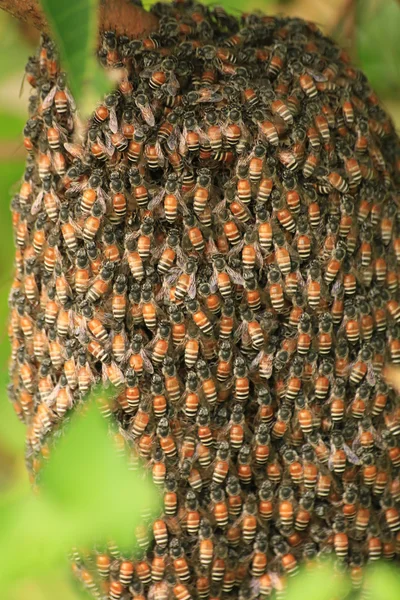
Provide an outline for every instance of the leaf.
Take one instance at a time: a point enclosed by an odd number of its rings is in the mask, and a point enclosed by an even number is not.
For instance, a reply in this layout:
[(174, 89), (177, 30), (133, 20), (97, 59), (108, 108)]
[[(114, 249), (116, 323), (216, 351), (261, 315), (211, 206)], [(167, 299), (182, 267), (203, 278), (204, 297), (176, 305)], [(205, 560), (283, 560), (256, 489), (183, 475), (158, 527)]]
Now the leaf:
[(76, 412), (71, 418), (69, 425), (51, 452), (48, 464), (43, 470), (39, 487), (40, 493), (35, 496), (30, 492), (10, 491), (0, 504), (0, 589), (25, 576), (42, 576), (60, 564), (72, 546), (90, 547), (99, 542), (112, 539), (121, 547), (132, 548), (134, 544), (134, 529), (142, 520), (141, 513), (155, 513), (159, 506), (159, 498), (149, 478), (139, 470), (135, 472), (129, 471), (126, 460), (118, 455), (104, 419), (92, 399), (85, 406), (85, 412)]
[(327, 562), (321, 565), (317, 563), (313, 566), (303, 569), (297, 577), (289, 582), (286, 600), (330, 600), (333, 598), (344, 598), (351, 588), (351, 584), (345, 575), (337, 571), (331, 563)]
[(79, 107), (84, 117), (89, 115), (93, 110), (95, 105), (114, 87), (114, 83), (109, 76), (117, 74), (117, 70), (107, 71), (100, 67), (94, 55), (90, 55), (88, 58), (88, 66), (84, 81), (84, 92)]
[(63, 65), (68, 74), (70, 87), (77, 101), (81, 97), (83, 90), (83, 84), (88, 67), (89, 56), (93, 53), (97, 34), (97, 18), (98, 0), (40, 0), (59, 48)]
[(376, 600), (398, 600), (400, 597), (400, 581), (398, 569), (381, 562), (367, 573), (365, 588), (368, 593), (368, 596)]
[(92, 400), (85, 414), (75, 415), (65, 434), (55, 447), (49, 463), (43, 471), (40, 485), (46, 495), (63, 514), (63, 519), (74, 531), (71, 537), (75, 539), (75, 543), (92, 541), (99, 537), (111, 537), (128, 544), (132, 544), (134, 527), (140, 522), (140, 513), (145, 509), (156, 511), (158, 504), (158, 498), (152, 483), (144, 473), (129, 471), (127, 461), (117, 454), (115, 446), (108, 433), (106, 422)]
[(2, 507), (1, 516), (0, 547), (0, 558), (2, 565), (0, 572), (0, 584), (2, 588), (10, 585), (24, 576), (33, 576), (38, 577), (50, 570), (61, 561), (65, 554), (64, 537), (58, 535), (60, 521), (62, 524), (62, 515), (53, 511), (51, 506), (44, 499), (33, 496), (30, 492), (15, 501)]
[(395, 0), (381, 0), (377, 2), (363, 0), (357, 3), (357, 16), (356, 39), (357, 52), (361, 68), (366, 74), (370, 81), (373, 88), (379, 93), (393, 95), (400, 90), (400, 4)]

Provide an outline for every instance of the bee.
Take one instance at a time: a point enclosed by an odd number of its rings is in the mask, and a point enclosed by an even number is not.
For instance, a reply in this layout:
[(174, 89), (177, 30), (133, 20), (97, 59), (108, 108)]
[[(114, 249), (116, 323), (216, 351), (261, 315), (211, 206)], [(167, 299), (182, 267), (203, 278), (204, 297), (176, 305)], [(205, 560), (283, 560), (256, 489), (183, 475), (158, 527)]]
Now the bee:
[(99, 274), (89, 288), (87, 292), (86, 297), (87, 301), (94, 304), (106, 295), (110, 291), (112, 284), (112, 280), (114, 276), (114, 263), (107, 261), (104, 265)]
[(52, 88), (47, 96), (45, 97), (41, 106), (41, 112), (45, 111), (54, 105), (58, 116), (63, 118), (68, 112), (73, 113), (76, 111), (76, 107), (75, 102), (67, 87), (67, 78), (66, 73), (59, 73), (56, 83)]
[(92, 207), (90, 216), (87, 217), (84, 223), (82, 234), (85, 241), (93, 241), (96, 237), (99, 231), (100, 227), (102, 223), (102, 218), (104, 213), (102, 205), (100, 202), (95, 202)]
[(266, 141), (273, 146), (278, 146), (279, 142), (279, 132), (274, 122), (270, 120), (265, 118), (266, 116), (262, 110), (256, 109), (253, 114), (253, 117), (257, 124), (261, 134)]
[(129, 236), (125, 241), (125, 250), (123, 258), (128, 264), (131, 274), (136, 281), (140, 282), (144, 279), (145, 275), (143, 261), (138, 249), (138, 241), (133, 238), (135, 237)]
[(279, 44), (276, 44), (274, 49), (270, 56), (267, 69), (267, 74), (272, 78), (276, 78), (282, 70), (285, 64), (286, 58), (286, 50), (284, 46)]
[(124, 188), (122, 180), (118, 172), (112, 172), (110, 175), (110, 190), (113, 194), (112, 199), (112, 212), (109, 217), (111, 224), (118, 224), (124, 221), (126, 215), (127, 209), (127, 201), (126, 197), (124, 193)]
[(212, 324), (207, 315), (201, 308), (199, 303), (196, 299), (192, 299), (188, 298), (186, 302), (186, 307), (191, 315), (194, 323), (200, 329), (203, 334), (208, 335), (212, 333), (213, 328)]
[(43, 203), (47, 215), (50, 220), (54, 222), (58, 219), (60, 207), (60, 201), (53, 188), (53, 181), (51, 175), (46, 174), (42, 180), (42, 187), (31, 208), (31, 214), (34, 215), (39, 212)]
[(216, 384), (214, 379), (206, 362), (202, 359), (196, 362), (196, 368), (198, 375), (200, 379), (201, 387), (203, 393), (209, 405), (215, 405), (217, 398), (217, 393)]
[(175, 348), (180, 346), (184, 341), (187, 331), (186, 323), (183, 312), (179, 307), (175, 305), (171, 305), (169, 308), (169, 313), (171, 326), (172, 338), (173, 344)]
[(65, 244), (70, 252), (74, 254), (78, 248), (77, 229), (73, 221), (70, 216), (70, 212), (67, 205), (63, 205), (60, 209), (59, 215), (61, 224), (61, 231)]
[(145, 94), (142, 93), (137, 95), (135, 99), (135, 103), (139, 110), (142, 117), (146, 124), (150, 126), (150, 127), (154, 127), (155, 123), (155, 119), (153, 111), (151, 107), (148, 99)]
[(181, 303), (188, 294), (188, 298), (194, 298), (196, 295), (195, 278), (198, 265), (197, 259), (193, 258), (189, 258), (186, 263), (181, 274), (178, 278), (176, 282), (175, 291), (175, 299), (177, 303)]
[[(177, 230), (171, 230), (167, 238), (165, 246), (162, 252), (157, 265), (157, 269), (158, 273), (164, 275), (170, 271), (175, 261), (175, 260), (182, 261), (183, 254), (179, 245), (180, 240)], [(194, 268), (192, 260), (192, 265), (190, 269)]]

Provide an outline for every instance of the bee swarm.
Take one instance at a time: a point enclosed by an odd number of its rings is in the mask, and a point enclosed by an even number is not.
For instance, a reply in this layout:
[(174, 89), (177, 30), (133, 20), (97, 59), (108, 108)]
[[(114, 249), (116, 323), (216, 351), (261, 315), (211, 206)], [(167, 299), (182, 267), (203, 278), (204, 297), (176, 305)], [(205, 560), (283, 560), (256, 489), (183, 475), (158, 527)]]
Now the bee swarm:
[(363, 565), (379, 558), (393, 559), (400, 556), (400, 414), (397, 394), (382, 378), (384, 364), (400, 362), (399, 264), (400, 260), (400, 143), (393, 126), (363, 74), (351, 66), (348, 56), (311, 23), (296, 19), (246, 14), (236, 18), (192, 2), (153, 5), (152, 13), (159, 17), (159, 30), (142, 41), (103, 31), (98, 55), (105, 69), (123, 69), (120, 86), (95, 109), (81, 144), (75, 140), (76, 115), (65, 74), (60, 72), (55, 45), (44, 36), (38, 55), (28, 60), (26, 74), (32, 89), (24, 141), (28, 156), (24, 180), (12, 203), (16, 249), (15, 276), (10, 298), (10, 334), (12, 345), (10, 397), (18, 415), (27, 425), (27, 459), (34, 478), (70, 408), (82, 403), (91, 387), (99, 381), (115, 391), (114, 400), (102, 404), (103, 413), (120, 424), (116, 442), (129, 453), (134, 468), (140, 458), (145, 462), (164, 501), (164, 512), (136, 531), (136, 549), (131, 552), (111, 544), (90, 554), (73, 552), (74, 571), (95, 597), (112, 600), (144, 599), (169, 600), (283, 597), (288, 578), (296, 575), (299, 565), (332, 553), (339, 569), (348, 567), (355, 590), (363, 586)]

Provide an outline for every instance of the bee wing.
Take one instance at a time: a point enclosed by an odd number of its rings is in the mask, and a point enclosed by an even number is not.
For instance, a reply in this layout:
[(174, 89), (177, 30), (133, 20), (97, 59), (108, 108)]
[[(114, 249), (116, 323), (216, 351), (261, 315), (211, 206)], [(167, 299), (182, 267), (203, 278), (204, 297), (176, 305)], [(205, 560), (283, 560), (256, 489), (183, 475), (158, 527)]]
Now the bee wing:
[(189, 284), (188, 289), (188, 296), (192, 299), (196, 297), (196, 275), (195, 273), (191, 275)]
[(182, 250), (180, 246), (178, 246), (176, 250), (177, 258), (177, 265), (182, 271), (187, 260), (187, 257)]
[[(116, 373), (118, 375), (118, 379), (122, 382), (126, 381), (125, 380), (124, 376), (122, 371), (115, 361), (112, 361), (110, 367), (109, 365), (109, 369), (112, 369), (114, 372), (114, 377)], [(103, 366), (105, 366), (104, 363)]]
[(245, 244), (243, 237), (239, 243), (234, 245), (229, 251), (227, 255), (229, 257), (239, 254), (243, 248)]
[(218, 253), (218, 249), (216, 245), (214, 240), (211, 238), (210, 237), (207, 241), (205, 251), (206, 255), (211, 255), (216, 254)]
[(243, 338), (243, 340), (245, 335), (247, 332), (248, 337), (248, 341), (250, 340), (250, 336), (248, 334), (248, 330), (246, 322), (243, 321), (236, 330), (234, 334), (234, 339), (235, 343), (240, 340), (239, 339)]
[(161, 145), (159, 141), (158, 140), (155, 144), (155, 148), (157, 153), (158, 160), (160, 167), (163, 167), (165, 163), (165, 157), (161, 147)]
[(24, 85), (26, 77), (26, 72), (25, 72), (22, 79), (19, 92), (19, 97), (21, 97), (24, 91)]
[(285, 247), (288, 251), (290, 258), (298, 260), (299, 259), (299, 255), (296, 250), (294, 250), (292, 246), (289, 244), (285, 244)]
[(303, 294), (306, 284), (302, 275), (299, 270), (296, 271), (296, 276), (299, 288), (299, 289)]
[(205, 100), (205, 101), (209, 101), (215, 103), (220, 102), (223, 98), (223, 94), (219, 91), (216, 90), (212, 90), (210, 95), (209, 100)]
[(64, 143), (64, 147), (67, 152), (75, 158), (79, 158), (82, 159), (84, 155), (83, 149), (81, 145), (79, 144), (68, 143)]
[(339, 278), (333, 285), (332, 287), (331, 294), (334, 298), (341, 290), (342, 286), (342, 283)]
[(157, 195), (153, 196), (148, 205), (148, 210), (151, 210), (158, 206), (161, 202), (165, 194), (165, 189), (162, 189)]
[(321, 73), (319, 73), (314, 70), (310, 68), (307, 68), (306, 71), (312, 76), (315, 81), (320, 82), (324, 82), (328, 81), (327, 77), (325, 76)]
[(343, 444), (343, 448), (350, 462), (357, 465), (361, 464), (361, 460), (360, 459), (351, 449), (347, 444)]
[(269, 571), (268, 570), (268, 575), (269, 575), (274, 588), (279, 588), (281, 583), (281, 579), (279, 577), (275, 572)]
[(256, 254), (256, 261), (261, 268), (264, 262), (264, 256), (263, 256), (260, 244), (256, 241), (254, 242), (254, 246)]
[(69, 221), (78, 237), (82, 238), (83, 236), (83, 231), (81, 227), (77, 224), (78, 223), (71, 218), (70, 217)]
[(140, 78), (149, 79), (152, 75), (155, 69), (156, 70), (158, 66), (159, 65), (157, 65), (150, 68), (143, 69), (140, 73)]
[(75, 314), (76, 333), (80, 336), (84, 335), (86, 333), (87, 329), (87, 320), (83, 317), (81, 315)]
[(105, 213), (107, 209), (106, 203), (106, 199), (108, 199), (108, 197), (107, 195), (102, 188), (100, 188), (98, 189), (97, 198), (97, 202), (98, 200), (100, 204), (102, 209), (104, 212)]
[(333, 459), (335, 452), (335, 448), (332, 446), (328, 461), (328, 466), (331, 471), (333, 470), (333, 463), (334, 463)]
[(53, 406), (57, 398), (60, 388), (61, 387), (59, 383), (53, 388), (53, 390), (46, 399), (45, 402), (46, 405), (50, 407)]
[(143, 359), (143, 365), (145, 370), (151, 374), (155, 373), (154, 372), (154, 367), (150, 359), (144, 349), (143, 348), (140, 352), (141, 355)]
[(278, 153), (278, 157), (280, 161), (285, 167), (291, 163), (295, 158), (293, 152), (292, 152), (288, 150), (282, 150)]
[(118, 131), (118, 122), (115, 107), (112, 107), (110, 110), (109, 122), (109, 126), (112, 133), (117, 133)]
[(31, 213), (32, 215), (36, 215), (40, 210), (44, 193), (42, 189), (37, 196), (31, 208)]
[(167, 294), (169, 291), (170, 287), (167, 281), (167, 279), (165, 276), (160, 290), (157, 294), (155, 298), (157, 302), (161, 301)]
[(58, 197), (54, 191), (53, 188), (50, 193), (51, 193), (52, 196), (57, 207), (60, 207), (61, 203)]
[(180, 85), (178, 80), (175, 75), (171, 72), (170, 75), (169, 80), (166, 85), (165, 83), (165, 88), (169, 95), (176, 96), (180, 88)]
[(261, 360), (265, 354), (265, 353), (262, 349), (252, 361), (249, 368), (251, 370), (255, 369), (259, 364), (261, 361)]
[(214, 271), (209, 282), (210, 289), (212, 293), (216, 292), (218, 288), (217, 283), (217, 274), (215, 270)]
[(111, 137), (105, 131), (105, 146), (110, 157), (112, 157), (116, 149), (111, 140)]
[(183, 214), (186, 216), (188, 215), (190, 211), (189, 210), (186, 204), (183, 200), (181, 195), (178, 192), (176, 195), (178, 202)]
[(52, 105), (56, 91), (56, 86), (53, 86), (53, 87), (43, 101), (42, 106), (42, 111), (44, 111), (46, 110)]
[(196, 130), (199, 135), (200, 142), (203, 143), (207, 143), (208, 141), (208, 137), (204, 131), (199, 127), (197, 127)]
[(81, 192), (84, 188), (85, 186), (84, 182), (77, 181), (73, 181), (70, 186), (68, 190), (66, 190), (65, 195), (67, 198), (69, 194), (68, 193), (69, 191), (72, 195), (73, 194), (77, 192)]
[[(179, 140), (178, 149), (179, 147), (179, 153), (183, 156), (185, 156), (187, 152), (187, 148), (186, 137), (187, 132), (186, 125), (183, 130), (183, 132), (178, 134)], [(167, 141), (167, 145), (169, 146), (169, 141), (171, 137), (174, 134), (171, 134)]]
[(155, 124), (155, 120), (154, 115), (149, 105), (144, 106), (146, 107), (139, 107), (140, 109), (141, 114), (146, 123), (152, 128)]
[(108, 375), (109, 365), (102, 363), (102, 382), (104, 386), (107, 382), (109, 378)]
[(113, 147), (109, 138), (108, 140), (106, 136), (106, 141), (105, 145), (99, 138), (97, 138), (97, 142), (98, 144), (107, 155), (111, 158), (113, 155), (115, 150), (114, 145)]
[(226, 265), (225, 269), (227, 273), (234, 284), (238, 285), (244, 285), (244, 278), (230, 267)]
[(366, 377), (367, 383), (371, 386), (375, 386), (376, 382), (376, 377), (372, 362), (370, 361), (368, 364), (367, 374)]
[(180, 274), (182, 270), (178, 267), (174, 267), (170, 269), (168, 273), (165, 277), (165, 280), (169, 286), (173, 285)]
[(226, 199), (221, 200), (223, 201), (218, 202), (215, 206), (213, 210), (214, 213), (218, 215), (219, 214), (225, 209), (227, 202), (226, 204)]
[(70, 105), (70, 110), (73, 112), (77, 111), (76, 110), (76, 104), (73, 97), (72, 96), (68, 89), (69, 88), (65, 88), (65, 93), (67, 97), (68, 101)]

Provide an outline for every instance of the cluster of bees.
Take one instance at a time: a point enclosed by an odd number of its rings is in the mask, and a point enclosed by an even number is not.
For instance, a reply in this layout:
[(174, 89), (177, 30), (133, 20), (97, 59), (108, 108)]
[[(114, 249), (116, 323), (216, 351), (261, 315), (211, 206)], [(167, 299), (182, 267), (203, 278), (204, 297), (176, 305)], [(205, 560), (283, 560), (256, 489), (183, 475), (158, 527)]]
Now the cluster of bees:
[(283, 597), (288, 579), (297, 573), (299, 565), (332, 555), (339, 571), (349, 569), (355, 590), (363, 586), (364, 565), (382, 557), (391, 560), (400, 556), (400, 414), (397, 394), (383, 379), (384, 364), (400, 362), (399, 264), (400, 260), (400, 145), (392, 124), (363, 74), (351, 66), (347, 55), (310, 23), (297, 19), (243, 14), (239, 19), (190, 1), (154, 5), (160, 30), (141, 41), (103, 31), (97, 56), (107, 70), (119, 69), (120, 83), (94, 111), (83, 134), (78, 128), (75, 106), (53, 42), (44, 37), (38, 55), (29, 59), (25, 75), (32, 87), (24, 141), (28, 156), (24, 179), (11, 204), (16, 245), (15, 276), (10, 297), (10, 336), (12, 345), (10, 397), (18, 416), (27, 424), (27, 458), (34, 477), (48, 455), (54, 435), (73, 407), (81, 404), (95, 382), (113, 390), (112, 399), (100, 402), (103, 413), (120, 424), (115, 443), (131, 455), (133, 468), (144, 460), (163, 499), (163, 512), (155, 521), (145, 515), (132, 552), (112, 544), (89, 553), (73, 552), (74, 571), (98, 599), (170, 600)]

